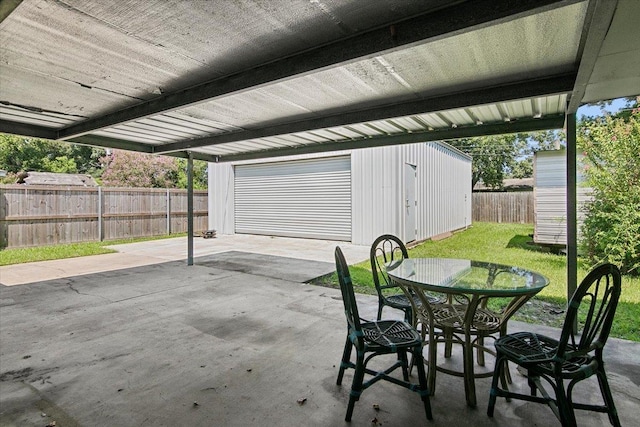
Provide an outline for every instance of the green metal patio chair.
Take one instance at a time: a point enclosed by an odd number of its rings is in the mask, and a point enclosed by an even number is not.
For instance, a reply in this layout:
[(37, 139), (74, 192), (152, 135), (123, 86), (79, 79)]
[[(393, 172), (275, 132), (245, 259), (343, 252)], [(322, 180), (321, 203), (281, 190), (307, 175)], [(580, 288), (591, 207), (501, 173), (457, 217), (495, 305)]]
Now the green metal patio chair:
[[(419, 393), (423, 402), (427, 418), (431, 421), (432, 415), (422, 354), (423, 346), (421, 338), (417, 331), (409, 324), (403, 321), (395, 320), (389, 320), (367, 321), (360, 318), (348, 267), (340, 248), (336, 247), (335, 254), (336, 268), (341, 290), (347, 321), (347, 336), (336, 385), (341, 385), (344, 373), (347, 368), (355, 369), (345, 421), (351, 421), (354, 406), (363, 391), (380, 380), (385, 380)], [(397, 354), (397, 359), (395, 363), (383, 371), (376, 371), (366, 366), (375, 356)], [(409, 383), (409, 378), (407, 352), (411, 352), (416, 363), (418, 371), (419, 384)], [(402, 369), (402, 380), (390, 375), (397, 367)], [(351, 361), (351, 354), (354, 346), (356, 350), (356, 359), (355, 363)], [(370, 379), (364, 381), (365, 374), (370, 375)]]
[[(531, 332), (522, 332), (506, 335), (497, 340), (495, 344), (497, 356), (487, 413), (489, 417), (493, 416), (497, 396), (548, 404), (563, 426), (576, 426), (575, 409), (587, 410), (607, 413), (610, 421), (615, 426), (621, 426), (616, 410), (604, 367), (603, 350), (611, 328), (621, 291), (621, 277), (619, 269), (611, 264), (604, 264), (595, 268), (585, 277), (569, 302), (567, 313), (559, 340)], [(509, 361), (526, 369), (531, 395), (510, 392), (503, 382), (503, 388), (498, 388), (498, 377)], [(599, 405), (573, 402), (572, 393), (575, 384), (596, 374), (604, 405)], [(541, 379), (552, 386), (554, 396), (549, 395), (543, 386)], [(577, 323), (579, 334), (574, 334), (574, 327)], [(538, 397), (537, 390), (543, 395)], [(568, 384), (565, 390), (565, 380)]]

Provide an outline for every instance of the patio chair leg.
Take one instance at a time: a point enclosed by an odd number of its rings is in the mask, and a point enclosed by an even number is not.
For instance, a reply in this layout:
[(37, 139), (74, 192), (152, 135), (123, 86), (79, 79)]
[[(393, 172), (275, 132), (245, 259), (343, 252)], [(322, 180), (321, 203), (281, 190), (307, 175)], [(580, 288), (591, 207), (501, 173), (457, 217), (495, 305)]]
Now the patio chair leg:
[(608, 382), (605, 371), (603, 367), (601, 367), (596, 374), (600, 387), (604, 402), (607, 408), (607, 413), (611, 424), (615, 427), (619, 427), (621, 426), (620, 422)]
[(408, 360), (407, 356), (406, 351), (400, 351), (399, 349), (398, 354), (398, 359), (400, 362), (404, 381), (409, 381)]
[(348, 337), (347, 337), (340, 366), (337, 381), (337, 385), (341, 385), (344, 373), (347, 367), (350, 362), (351, 353), (353, 345)]
[(428, 420), (432, 420), (433, 418), (430, 402), (430, 391), (428, 387), (427, 382), (424, 365), (424, 362), (422, 354), (422, 347), (414, 349), (413, 355), (413, 359), (417, 361), (417, 366), (420, 389), (421, 398), (423, 402), (426, 414)]
[(571, 404), (570, 393), (568, 397), (565, 391), (562, 377), (555, 378), (556, 406), (557, 405), (560, 417), (560, 421), (563, 427), (576, 427), (575, 415)]
[[(500, 380), (502, 385), (502, 389), (508, 392), (508, 384), (512, 384), (512, 380), (509, 372), (508, 359), (504, 359), (501, 365), (500, 370)], [(508, 394), (507, 396), (505, 396), (507, 402), (511, 402), (511, 398)], [(496, 362), (496, 369), (497, 367), (497, 360)]]
[[(503, 378), (509, 383), (507, 384), (511, 384), (513, 383), (512, 378), (510, 372), (509, 364), (508, 360), (505, 360), (504, 365), (503, 374)], [(506, 335), (507, 333), (507, 325), (505, 322), (500, 331), (500, 335), (499, 336), (500, 338)], [(505, 384), (503, 388), (506, 388), (506, 384)], [(510, 401), (510, 399), (507, 400)]]
[(531, 396), (537, 396), (537, 387), (533, 379), (533, 375), (531, 371), (527, 370), (527, 381), (530, 388), (530, 392)]
[(513, 383), (512, 378), (510, 374), (509, 362), (507, 361), (505, 361), (504, 370), (503, 374), (505, 379), (509, 385)]
[(433, 395), (435, 394), (436, 384), (436, 371), (437, 353), (437, 349), (438, 343), (435, 335), (432, 329), (429, 330), (428, 355), (428, 373), (427, 371), (428, 379), (427, 384), (430, 394)]
[(502, 358), (498, 357), (495, 362), (494, 372), (491, 385), (489, 401), (488, 405), (487, 414), (489, 417), (493, 417), (494, 413), (494, 409), (496, 401), (498, 390), (498, 378), (504, 374), (501, 372), (505, 362)]
[(350, 393), (349, 403), (348, 404), (347, 413), (345, 417), (345, 421), (350, 422), (352, 416), (355, 403), (359, 398), (362, 392), (362, 386), (365, 372), (364, 359), (364, 354), (359, 352), (358, 353), (354, 376)]
[(413, 322), (413, 316), (412, 309), (411, 307), (407, 307), (407, 308), (403, 310), (405, 315), (404, 318), (406, 322), (415, 327), (415, 325)]

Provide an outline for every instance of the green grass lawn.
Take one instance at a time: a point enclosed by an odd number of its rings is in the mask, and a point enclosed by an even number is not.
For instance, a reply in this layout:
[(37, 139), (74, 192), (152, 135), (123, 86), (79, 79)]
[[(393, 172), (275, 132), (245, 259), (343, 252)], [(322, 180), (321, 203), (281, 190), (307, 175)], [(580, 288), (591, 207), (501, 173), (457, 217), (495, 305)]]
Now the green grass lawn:
[[(553, 254), (546, 249), (532, 244), (533, 225), (517, 224), (474, 223), (470, 229), (456, 233), (450, 238), (438, 241), (428, 241), (409, 250), (409, 257), (429, 257), (462, 258), (513, 265), (536, 271), (546, 276), (550, 282), (529, 304), (521, 309), (514, 318), (532, 323), (542, 323), (556, 327), (561, 325), (564, 314), (558, 312), (563, 310), (567, 300), (566, 275), (566, 256)], [(622, 293), (612, 331), (612, 336), (636, 341), (640, 341), (640, 329), (637, 324), (640, 317), (640, 277), (623, 276)], [(358, 292), (375, 293), (369, 263), (364, 262), (351, 267), (352, 278)], [(583, 262), (578, 260), (578, 282), (589, 272)], [(334, 275), (319, 282), (324, 285), (337, 286), (337, 279)]]
[(122, 244), (184, 236), (186, 236), (186, 233), (175, 234), (140, 238), (122, 239), (99, 242), (83, 242), (79, 243), (23, 248), (8, 249), (0, 250), (0, 266), (7, 265), (50, 260), (96, 255), (117, 252), (107, 246)]

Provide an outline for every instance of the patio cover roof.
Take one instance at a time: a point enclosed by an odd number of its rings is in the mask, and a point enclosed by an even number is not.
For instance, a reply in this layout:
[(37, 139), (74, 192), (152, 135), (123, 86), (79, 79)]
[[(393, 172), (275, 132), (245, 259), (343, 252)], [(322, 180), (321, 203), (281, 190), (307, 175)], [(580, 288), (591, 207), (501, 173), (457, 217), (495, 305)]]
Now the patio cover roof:
[(210, 1), (148, 0), (5, 0), (0, 6), (0, 132), (152, 153), (173, 155), (219, 162), (562, 127), (567, 113), (574, 113), (582, 103), (640, 94), (640, 2), (633, 0), (367, 0)]

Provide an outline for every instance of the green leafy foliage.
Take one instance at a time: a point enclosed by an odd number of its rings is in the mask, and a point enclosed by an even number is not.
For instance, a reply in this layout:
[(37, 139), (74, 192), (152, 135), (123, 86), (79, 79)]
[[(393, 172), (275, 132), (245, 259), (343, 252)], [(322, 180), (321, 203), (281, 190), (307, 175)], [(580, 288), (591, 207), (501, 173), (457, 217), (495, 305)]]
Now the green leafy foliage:
[(173, 158), (162, 156), (156, 156), (135, 152), (119, 150), (115, 150), (101, 159), (104, 169), (102, 176), (103, 185), (113, 187), (134, 187), (157, 188), (169, 188), (174, 187), (174, 182), (177, 178), (177, 169)]
[[(109, 154), (103, 149), (57, 141), (22, 137), (0, 133), (0, 169), (7, 171), (7, 176), (0, 178), (0, 183), (7, 184), (16, 183), (19, 173), (32, 171), (45, 172), (90, 174), (106, 186), (169, 188), (187, 188), (187, 160), (164, 156), (155, 156), (142, 153), (114, 150)], [(207, 163), (195, 160), (193, 164), (195, 189), (207, 189)]]
[(519, 134), (509, 134), (451, 140), (446, 142), (473, 157), (472, 169), (472, 186), (475, 187), (476, 183), (480, 181), (487, 187), (495, 189), (502, 189), (504, 178), (527, 178), (533, 176), (533, 155), (534, 151), (554, 149), (563, 137), (560, 130), (550, 130)]
[(472, 165), (472, 188), (477, 182), (482, 181), (487, 187), (496, 188), (501, 188), (505, 177), (508, 166), (512, 163), (517, 153), (516, 134), (500, 135), (452, 140), (447, 142), (462, 151), (472, 156), (473, 160)]
[(43, 165), (45, 169), (52, 172), (61, 173), (77, 173), (77, 165), (74, 159), (70, 158), (66, 156), (59, 156), (52, 160), (48, 158), (43, 159)]
[(65, 173), (83, 173), (97, 176), (101, 173), (99, 158), (104, 155), (105, 150), (71, 143), (32, 138), (27, 138), (5, 134), (0, 134), (0, 169), (8, 171), (8, 182), (15, 182), (15, 175), (22, 171), (58, 172)]
[[(208, 181), (208, 163), (203, 161), (195, 160), (193, 162), (193, 183), (194, 189), (207, 189)], [(176, 159), (178, 170), (178, 176), (176, 184), (177, 188), (187, 188), (187, 159)]]
[[(187, 163), (185, 159), (163, 156), (157, 156), (136, 152), (116, 150), (100, 159), (105, 168), (101, 178), (105, 186), (120, 187), (169, 188), (187, 188)], [(207, 163), (202, 161), (194, 161), (194, 189), (207, 189)]]
[(583, 235), (582, 249), (591, 264), (607, 261), (619, 265), (624, 273), (640, 274), (640, 110), (636, 109), (622, 116), (606, 116), (600, 119), (587, 121), (579, 128), (578, 143), (585, 154), (585, 175), (589, 186), (593, 189), (593, 200), (586, 205), (582, 231)]
[(533, 176), (533, 154), (538, 151), (542, 151), (558, 149), (566, 145), (562, 142), (566, 139), (561, 130), (548, 130), (544, 131), (538, 131), (525, 134), (517, 134), (517, 152), (516, 156), (509, 165), (507, 173), (512, 178), (527, 178)]

